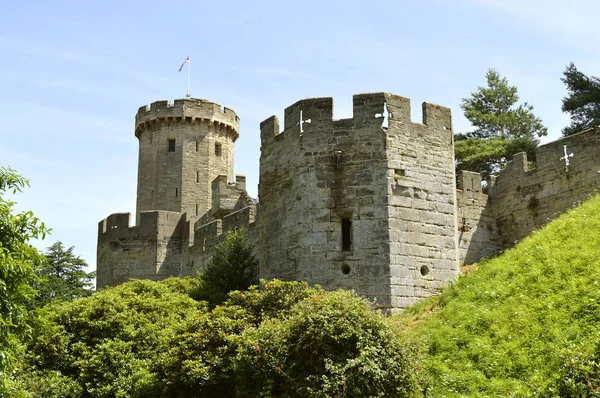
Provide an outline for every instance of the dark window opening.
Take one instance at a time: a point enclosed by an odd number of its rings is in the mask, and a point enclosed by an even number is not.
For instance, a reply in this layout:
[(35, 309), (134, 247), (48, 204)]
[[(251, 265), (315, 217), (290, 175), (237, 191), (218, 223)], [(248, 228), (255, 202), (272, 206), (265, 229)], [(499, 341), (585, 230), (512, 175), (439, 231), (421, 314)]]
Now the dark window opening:
[(175, 140), (173, 139), (169, 139), (168, 142), (168, 152), (175, 152)]
[(178, 197), (178, 188), (176, 188), (175, 191), (175, 197)]
[(217, 156), (221, 156), (222, 152), (222, 147), (220, 143), (216, 143), (215, 146), (215, 155)]
[(196, 152), (200, 151), (199, 150), (199, 143), (197, 140), (195, 143)]
[(200, 176), (198, 170), (196, 173), (196, 183), (199, 183)]
[(351, 229), (352, 223), (350, 219), (348, 218), (342, 218), (341, 220), (342, 232), (342, 251), (350, 251), (351, 249), (352, 244), (351, 237)]
[(197, 203), (195, 206), (195, 212), (196, 214), (194, 215), (198, 216), (199, 209), (199, 205)]

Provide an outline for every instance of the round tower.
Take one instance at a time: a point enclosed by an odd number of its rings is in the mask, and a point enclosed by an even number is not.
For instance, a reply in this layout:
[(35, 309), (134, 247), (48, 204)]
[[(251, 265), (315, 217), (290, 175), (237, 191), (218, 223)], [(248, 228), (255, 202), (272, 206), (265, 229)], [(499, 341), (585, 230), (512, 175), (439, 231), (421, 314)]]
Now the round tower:
[(229, 181), (233, 181), (234, 151), (234, 143), (239, 135), (239, 119), (234, 111), (209, 101), (197, 99), (181, 99), (173, 101), (158, 101), (139, 109), (136, 116), (135, 134), (139, 141), (139, 149), (136, 224), (139, 224), (140, 211), (161, 210), (186, 213), (192, 218), (201, 216), (211, 208), (211, 183), (218, 175), (226, 175)]

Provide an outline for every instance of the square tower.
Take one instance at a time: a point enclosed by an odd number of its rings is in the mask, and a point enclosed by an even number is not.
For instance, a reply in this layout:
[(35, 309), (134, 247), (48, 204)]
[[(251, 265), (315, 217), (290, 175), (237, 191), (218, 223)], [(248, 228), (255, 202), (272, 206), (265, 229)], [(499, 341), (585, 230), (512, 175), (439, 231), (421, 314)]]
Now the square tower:
[(410, 122), (410, 101), (406, 98), (386, 93), (354, 95), (353, 119), (333, 120), (333, 99), (319, 98), (299, 101), (285, 110), (284, 130), (280, 134), (278, 118), (272, 117), (261, 123), (261, 150), (259, 196), (260, 209), (258, 228), (261, 277), (301, 280), (320, 284), (326, 288), (349, 288), (376, 300), (380, 308), (402, 308), (433, 294), (444, 284), (458, 275), (455, 204), (456, 197), (450, 109), (430, 104), (423, 104), (423, 124)]

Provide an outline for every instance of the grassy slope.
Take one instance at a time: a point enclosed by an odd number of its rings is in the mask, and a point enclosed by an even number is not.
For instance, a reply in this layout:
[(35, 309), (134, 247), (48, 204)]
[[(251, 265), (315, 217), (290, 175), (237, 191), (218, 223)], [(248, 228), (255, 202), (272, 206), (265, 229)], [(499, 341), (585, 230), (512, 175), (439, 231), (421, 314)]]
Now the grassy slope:
[(427, 396), (527, 396), (531, 395), (552, 396), (558, 395), (556, 388), (570, 367), (577, 366), (581, 356), (597, 348), (600, 313), (600, 196), (597, 196), (544, 227), (498, 257), (482, 262), (477, 270), (462, 277), (442, 294), (397, 316), (392, 321), (418, 343), (423, 353), (422, 367), (424, 376), (429, 385)]

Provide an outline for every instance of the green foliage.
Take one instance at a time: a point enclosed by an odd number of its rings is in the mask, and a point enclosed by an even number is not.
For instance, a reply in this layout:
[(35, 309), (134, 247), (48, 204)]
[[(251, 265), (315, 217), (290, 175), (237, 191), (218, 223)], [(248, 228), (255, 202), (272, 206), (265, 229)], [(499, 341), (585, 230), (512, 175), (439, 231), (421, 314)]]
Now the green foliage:
[(566, 86), (568, 94), (562, 101), (562, 111), (570, 114), (571, 119), (571, 123), (562, 130), (564, 136), (566, 136), (577, 133), (596, 126), (600, 124), (600, 79), (594, 76), (588, 76), (579, 71), (573, 63), (571, 62), (564, 71), (562, 81)]
[(525, 239), (514, 248), (495, 258), (481, 262), (478, 270), (461, 277), (456, 284), (448, 287), (441, 296), (407, 311), (400, 316), (403, 331), (409, 334), (420, 345), (423, 356), (422, 363), (429, 396), (596, 396), (599, 386), (600, 288), (600, 197), (597, 196)]
[(160, 396), (163, 384), (155, 369), (156, 361), (174, 337), (176, 326), (199, 311), (206, 311), (206, 306), (195, 301), (182, 291), (193, 289), (197, 283), (194, 279), (178, 280), (174, 278), (160, 283), (149, 281), (136, 280), (117, 287), (102, 290), (89, 297), (66, 302), (56, 302), (39, 310), (38, 323), (35, 328), (33, 341), (28, 349), (27, 362), (22, 365), (20, 376), (21, 388), (36, 396), (45, 396), (57, 386), (63, 386), (73, 393), (68, 396), (117, 397), (147, 397)]
[(44, 260), (37, 272), (39, 276), (38, 280), (34, 283), (34, 287), (38, 292), (34, 304), (37, 307), (41, 307), (55, 300), (70, 300), (80, 297), (86, 297), (94, 293), (91, 289), (93, 285), (92, 281), (95, 277), (95, 272), (89, 273), (85, 272), (84, 268), (87, 267), (87, 263), (78, 256), (73, 255), (73, 246), (67, 249), (63, 246), (62, 242), (58, 241), (48, 248), (44, 255)]
[(171, 280), (158, 282), (133, 281), (114, 288), (104, 289), (89, 297), (66, 302), (56, 302), (39, 310), (40, 316), (34, 340), (27, 349), (26, 361), (20, 369), (17, 391), (23, 396), (61, 396), (62, 391), (71, 397), (134, 397), (277, 396), (281, 397), (304, 396), (324, 397), (335, 396), (385, 396), (406, 397), (418, 395), (415, 364), (406, 343), (393, 334), (382, 315), (372, 310), (369, 302), (353, 293), (344, 291), (326, 292), (319, 287), (311, 288), (306, 283), (273, 281), (242, 291), (231, 292), (225, 302), (210, 313), (204, 304), (193, 301), (187, 294), (198, 287), (198, 280)]
[(200, 275), (202, 283), (202, 287), (197, 291), (196, 298), (208, 301), (213, 306), (221, 303), (226, 299), (229, 292), (236, 290), (245, 290), (250, 286), (258, 282), (258, 262), (253, 253), (253, 247), (247, 243), (245, 234), (243, 230), (229, 230), (223, 242), (216, 247), (216, 252)]
[(42, 257), (37, 250), (29, 245), (29, 239), (44, 238), (49, 231), (41, 221), (37, 218), (30, 211), (14, 214), (14, 202), (7, 200), (6, 195), (19, 193), (30, 183), (10, 168), (0, 167), (0, 395), (3, 394), (8, 371), (10, 371), (17, 338), (27, 335), (28, 331), (25, 303), (30, 300), (34, 292), (30, 285), (34, 278), (34, 267), (40, 264)]
[(466, 170), (481, 172), (484, 178), (491, 174), (496, 174), (505, 163), (510, 160), (513, 154), (520, 152), (527, 152), (529, 160), (535, 160), (535, 148), (539, 142), (538, 137), (547, 135), (547, 129), (533, 113), (533, 107), (526, 102), (517, 106), (519, 99), (516, 86), (509, 86), (508, 80), (493, 69), (489, 69), (486, 74), (487, 87), (480, 87), (467, 98), (462, 99), (461, 106), (466, 117), (477, 130), (468, 133), (455, 135), (455, 155), (457, 171)]
[(257, 327), (250, 327), (244, 331), (239, 357), (240, 361), (237, 371), (238, 387), (245, 395), (258, 396), (365, 397), (409, 397), (418, 395), (414, 364), (403, 341), (391, 331), (382, 315), (372, 312), (369, 303), (352, 292), (339, 291), (313, 296), (291, 308), (287, 316), (263, 322)]

